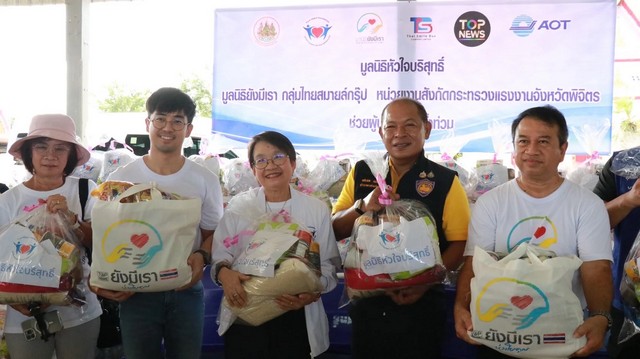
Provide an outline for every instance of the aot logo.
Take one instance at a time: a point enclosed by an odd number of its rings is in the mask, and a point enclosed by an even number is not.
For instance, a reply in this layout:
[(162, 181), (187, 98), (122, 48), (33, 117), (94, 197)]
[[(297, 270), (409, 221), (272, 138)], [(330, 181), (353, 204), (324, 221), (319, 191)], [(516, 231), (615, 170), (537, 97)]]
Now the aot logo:
[(489, 38), (491, 27), (488, 18), (481, 13), (476, 11), (470, 11), (461, 15), (456, 21), (454, 25), (454, 35), (460, 43), (468, 47), (475, 47), (481, 45)]
[(523, 14), (516, 17), (513, 21), (510, 30), (514, 32), (517, 36), (521, 37), (525, 37), (530, 35), (534, 30), (568, 30), (568, 25), (572, 20), (543, 20), (539, 22), (531, 17)]

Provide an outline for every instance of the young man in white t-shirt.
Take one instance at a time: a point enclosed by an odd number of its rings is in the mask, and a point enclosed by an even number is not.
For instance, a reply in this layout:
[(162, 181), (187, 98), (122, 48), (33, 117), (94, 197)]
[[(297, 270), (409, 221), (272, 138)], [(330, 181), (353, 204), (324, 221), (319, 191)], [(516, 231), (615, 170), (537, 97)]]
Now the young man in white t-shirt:
[(200, 229), (187, 262), (191, 266), (193, 275), (190, 283), (183, 288), (162, 292), (138, 293), (98, 290), (101, 296), (120, 301), (120, 315), (124, 352), (128, 359), (160, 358), (164, 349), (168, 358), (200, 359), (204, 321), (204, 296), (201, 280), (204, 266), (210, 262), (213, 234), (222, 216), (223, 206), (221, 187), (217, 176), (207, 169), (183, 156), (182, 145), (185, 138), (189, 137), (193, 127), (192, 123), (196, 108), (192, 98), (176, 88), (162, 88), (151, 94), (146, 103), (148, 116), (145, 120), (150, 139), (151, 147), (148, 154), (118, 169), (109, 176), (108, 180), (118, 180), (140, 183), (154, 182), (164, 191), (177, 194), (186, 198), (202, 198)]

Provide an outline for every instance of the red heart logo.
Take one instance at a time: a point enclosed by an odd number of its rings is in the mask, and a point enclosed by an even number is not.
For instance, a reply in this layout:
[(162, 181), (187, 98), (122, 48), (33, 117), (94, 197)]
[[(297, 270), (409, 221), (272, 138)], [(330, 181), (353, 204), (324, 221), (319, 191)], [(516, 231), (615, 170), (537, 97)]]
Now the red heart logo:
[(533, 301), (532, 297), (528, 295), (524, 295), (526, 296), (513, 296), (510, 301), (514, 305), (520, 309), (524, 309), (530, 305)]
[(19, 250), (21, 255), (22, 254), (28, 253), (31, 248), (31, 246), (27, 245), (21, 245)]
[(546, 228), (543, 226), (537, 228), (534, 234), (534, 238), (539, 238), (545, 234), (546, 232)]
[(324, 29), (320, 27), (313, 27), (311, 31), (314, 37), (318, 38), (324, 33)]
[(135, 245), (136, 247), (141, 248), (149, 241), (149, 236), (146, 234), (133, 234), (130, 239), (131, 243)]
[(377, 21), (374, 19), (369, 19), (368, 22), (371, 26), (372, 25)]

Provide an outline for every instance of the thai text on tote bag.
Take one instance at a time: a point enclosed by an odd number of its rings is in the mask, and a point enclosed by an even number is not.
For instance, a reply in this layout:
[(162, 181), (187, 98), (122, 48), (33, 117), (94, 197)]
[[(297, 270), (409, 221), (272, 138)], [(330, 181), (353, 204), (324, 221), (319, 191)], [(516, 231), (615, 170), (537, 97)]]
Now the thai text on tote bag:
[[(153, 182), (132, 186), (112, 201), (97, 201), (92, 211), (93, 248), (90, 285), (111, 290), (145, 292), (164, 291), (174, 289), (186, 284), (191, 280), (191, 269), (187, 264), (187, 259), (191, 252), (199, 226), (202, 201), (198, 198), (190, 199), (163, 199), (162, 194)], [(142, 191), (150, 191), (150, 200), (130, 203), (121, 203), (120, 200)]]

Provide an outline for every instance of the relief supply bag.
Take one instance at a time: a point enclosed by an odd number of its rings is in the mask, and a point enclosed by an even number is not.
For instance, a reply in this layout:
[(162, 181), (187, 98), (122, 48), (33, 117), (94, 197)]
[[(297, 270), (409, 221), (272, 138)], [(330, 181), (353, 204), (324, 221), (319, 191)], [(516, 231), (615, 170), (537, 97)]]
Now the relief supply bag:
[(473, 259), (473, 268), (475, 276), (471, 281), (471, 299), (470, 310), (472, 318), (473, 330), (469, 333), (470, 338), (504, 354), (521, 358), (566, 358), (586, 344), (586, 337), (574, 338), (573, 334), (576, 328), (583, 323), (583, 311), (579, 300), (572, 290), (572, 278), (583, 262), (576, 256), (556, 257), (554, 253), (524, 242), (503, 258), (498, 260), (481, 248), (475, 247)]
[(391, 200), (391, 187), (385, 181), (389, 170), (387, 158), (373, 155), (365, 160), (382, 192), (377, 201), (384, 207), (377, 212), (369, 211), (363, 214), (355, 221), (344, 262), (345, 291), (340, 302), (341, 306), (358, 299), (382, 294), (386, 291), (421, 285), (429, 285), (442, 283), (446, 276), (446, 269), (443, 263), (440, 250), (436, 222), (426, 205), (419, 201), (410, 199)]
[(113, 200), (97, 201), (92, 210), (93, 247), (90, 285), (115, 291), (155, 292), (175, 289), (190, 282), (192, 273), (187, 261), (192, 249), (199, 227), (201, 207), (201, 199), (180, 199), (176, 196), (168, 196), (162, 192), (152, 183), (134, 185), (116, 196)]
[(249, 229), (242, 229), (242, 235), (252, 236), (249, 242), (232, 264), (232, 269), (252, 277), (242, 283), (247, 295), (247, 304), (242, 307), (230, 306), (225, 296), (221, 302), (219, 319), (220, 323), (218, 332), (221, 336), (238, 317), (248, 325), (258, 326), (287, 312), (276, 304), (275, 299), (284, 294), (296, 295), (302, 293), (318, 293), (322, 291), (319, 245), (314, 240), (312, 232), (293, 218), (285, 209), (277, 213), (267, 212), (256, 219)]
[[(442, 261), (435, 221), (425, 205), (418, 201), (405, 199), (396, 201), (376, 213), (370, 211), (360, 216), (356, 221), (344, 264), (345, 287), (346, 295), (350, 301), (365, 297), (384, 294), (385, 290), (399, 289), (412, 286), (442, 283), (445, 278), (446, 270)], [(346, 304), (346, 299), (343, 299), (341, 304)]]
[(624, 263), (624, 271), (619, 288), (622, 299), (624, 312), (624, 319), (618, 337), (618, 343), (623, 343), (640, 333), (640, 241), (640, 232), (636, 237)]
[(63, 214), (49, 212), (44, 204), (15, 219), (0, 229), (0, 304), (23, 304), (33, 302), (39, 302), (43, 304), (64, 305), (74, 304), (80, 306), (85, 303), (87, 286), (80, 286), (83, 276), (81, 261), (82, 245), (72, 228), (72, 224), (64, 218)]

